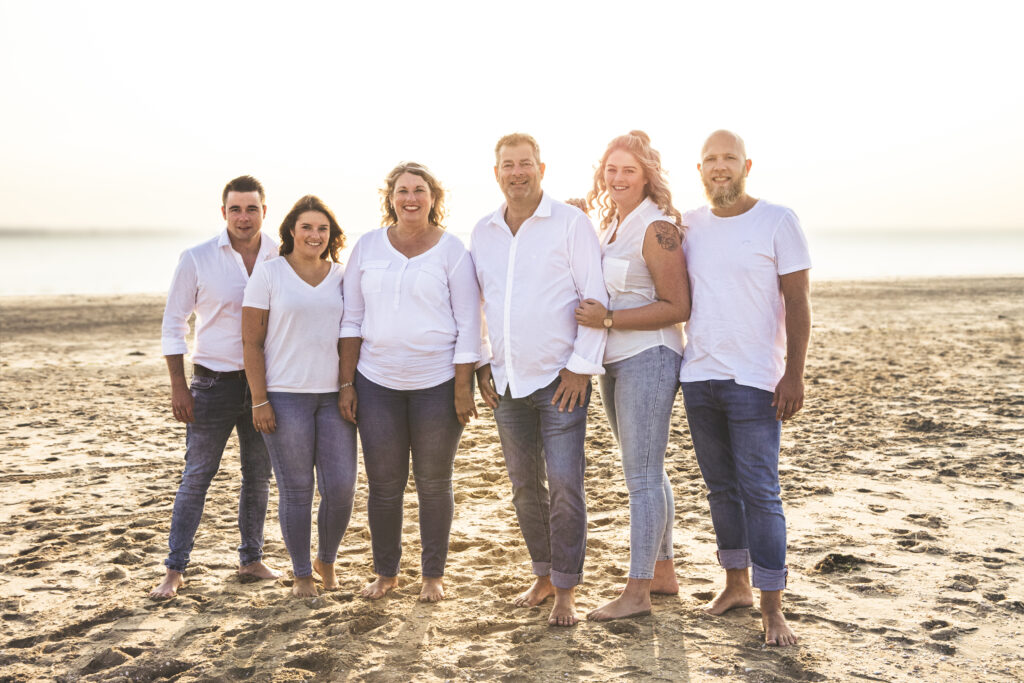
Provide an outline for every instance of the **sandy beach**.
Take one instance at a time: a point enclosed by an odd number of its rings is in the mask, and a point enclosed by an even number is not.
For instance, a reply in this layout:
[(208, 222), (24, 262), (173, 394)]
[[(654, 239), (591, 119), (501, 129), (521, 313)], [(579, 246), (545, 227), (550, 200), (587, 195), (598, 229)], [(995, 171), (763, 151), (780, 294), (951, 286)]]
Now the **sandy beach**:
[[(353, 519), (338, 556), (341, 590), (303, 601), (289, 597), (290, 580), (245, 583), (236, 576), (238, 457), (233, 439), (211, 491), (185, 589), (172, 601), (154, 603), (145, 596), (162, 574), (171, 509), (184, 454), (184, 427), (170, 418), (167, 375), (159, 343), (161, 296), (0, 298), (0, 618), (0, 681), (304, 680), (701, 681), (1018, 681), (1024, 679), (1024, 301), (1024, 278), (816, 283), (806, 407), (783, 431), (782, 483), (788, 521), (790, 574), (785, 613), (802, 640), (796, 648), (765, 648), (757, 609), (739, 609), (714, 619), (699, 610), (721, 581), (708, 509), (679, 398), (667, 462), (676, 497), (675, 548), (680, 595), (656, 597), (651, 617), (562, 628), (547, 627), (548, 605), (520, 610), (509, 603), (529, 581), (527, 552), (517, 526), (493, 418), (487, 410), (466, 430), (455, 466), (456, 511), (447, 574), (449, 599), (437, 604), (419, 604), (419, 547), (415, 494), (408, 488), (401, 588), (376, 603), (358, 598), (358, 590), (372, 577), (362, 464)], [(596, 392), (588, 432), (589, 540), (585, 579), (577, 594), (581, 614), (601, 604), (625, 581), (628, 565), (628, 505), (616, 448)], [(277, 522), (276, 490), (272, 490), (265, 547), (270, 565), (290, 567)]]

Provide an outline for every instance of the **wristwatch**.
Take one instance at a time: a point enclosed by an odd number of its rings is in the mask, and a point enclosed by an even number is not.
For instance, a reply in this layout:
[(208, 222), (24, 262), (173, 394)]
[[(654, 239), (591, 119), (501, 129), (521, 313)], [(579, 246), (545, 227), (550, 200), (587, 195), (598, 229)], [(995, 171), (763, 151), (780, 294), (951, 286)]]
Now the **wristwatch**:
[(605, 317), (603, 320), (603, 325), (605, 329), (611, 329), (613, 324), (613, 318), (612, 320), (613, 310), (608, 309)]

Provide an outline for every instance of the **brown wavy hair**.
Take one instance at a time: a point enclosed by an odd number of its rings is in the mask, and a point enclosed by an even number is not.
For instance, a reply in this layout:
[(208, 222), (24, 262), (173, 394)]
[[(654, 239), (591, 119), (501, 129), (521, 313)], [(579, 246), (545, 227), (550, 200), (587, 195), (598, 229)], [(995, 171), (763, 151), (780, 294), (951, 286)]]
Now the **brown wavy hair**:
[(280, 241), (279, 254), (283, 256), (291, 253), (294, 248), (294, 239), (292, 232), (296, 227), (299, 216), (303, 213), (309, 211), (315, 211), (324, 214), (327, 218), (330, 226), (328, 242), (320, 257), (323, 261), (329, 259), (334, 262), (339, 262), (338, 252), (346, 244), (346, 238), (334, 214), (321, 199), (313, 195), (307, 195), (298, 200), (282, 221), (279, 231)]
[(613, 151), (620, 149), (627, 151), (635, 157), (643, 170), (644, 178), (647, 183), (644, 189), (645, 197), (650, 197), (662, 212), (675, 219), (675, 223), (682, 228), (681, 214), (673, 205), (665, 171), (661, 166), (660, 154), (652, 148), (649, 136), (644, 131), (634, 130), (627, 134), (616, 137), (610, 142), (595, 171), (593, 186), (587, 197), (588, 211), (598, 207), (602, 231), (607, 229), (616, 213), (616, 206), (610, 197), (604, 177), (604, 169), (608, 158)]
[(405, 173), (411, 173), (424, 179), (429, 187), (433, 200), (428, 216), (428, 223), (444, 230), (443, 222), (446, 214), (445, 205), (445, 192), (439, 181), (426, 166), (415, 162), (402, 162), (389, 172), (385, 180), (385, 187), (380, 189), (382, 216), (385, 226), (392, 226), (397, 224), (397, 215), (391, 197), (398, 179)]

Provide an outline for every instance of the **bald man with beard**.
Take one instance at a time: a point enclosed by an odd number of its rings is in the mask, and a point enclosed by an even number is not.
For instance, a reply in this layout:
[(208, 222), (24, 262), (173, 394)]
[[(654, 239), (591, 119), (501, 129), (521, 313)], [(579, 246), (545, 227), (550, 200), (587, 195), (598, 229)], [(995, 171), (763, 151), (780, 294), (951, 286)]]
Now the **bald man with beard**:
[(680, 378), (694, 450), (708, 491), (707, 495), (718, 548), (717, 557), (726, 574), (726, 586), (703, 609), (712, 616), (753, 604), (753, 588), (758, 588), (767, 645), (791, 646), (798, 641), (782, 613), (782, 593), (787, 581), (785, 520), (780, 493), (778, 466), (782, 422), (794, 416), (804, 404), (803, 375), (811, 324), (809, 293), (810, 254), (798, 218), (791, 209), (749, 196), (744, 185), (752, 165), (740, 136), (722, 129), (708, 136), (697, 166), (710, 204), (682, 215), (686, 230), (684, 249), (693, 300)]

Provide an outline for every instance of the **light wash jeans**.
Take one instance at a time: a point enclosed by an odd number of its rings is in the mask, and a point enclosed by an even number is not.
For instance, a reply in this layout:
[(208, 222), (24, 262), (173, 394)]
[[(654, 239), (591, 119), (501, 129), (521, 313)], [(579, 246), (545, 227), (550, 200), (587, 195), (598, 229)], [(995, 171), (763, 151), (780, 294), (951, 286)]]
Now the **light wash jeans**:
[(334, 563), (339, 545), (347, 528), (352, 511), (357, 469), (356, 440), (356, 427), (342, 418), (338, 406), (338, 393), (310, 393), (268, 392), (268, 398), (275, 412), (276, 430), (273, 434), (263, 434), (274, 470), (279, 491), (279, 517), (283, 538), (292, 560), (293, 573), (296, 579), (312, 575), (312, 566), (310, 558), (312, 505), (314, 494), (314, 477), (320, 500), (317, 516), (318, 545), (317, 558), (328, 565)]
[(673, 558), (672, 533), (674, 518), (674, 501), (671, 483), (664, 469), (673, 404), (677, 392), (681, 356), (665, 346), (658, 346), (643, 351), (629, 358), (607, 364), (599, 381), (605, 411), (621, 452), (621, 463), (629, 495), (630, 517), (630, 578), (652, 579), (656, 562)]
[(507, 469), (513, 489), (513, 502), (522, 533), (532, 560), (533, 573), (538, 576), (550, 575), (553, 586), (565, 589), (573, 588), (581, 582), (586, 548), (587, 520), (584, 487), (585, 456), (584, 445), (591, 388), (588, 384), (584, 406), (561, 412), (550, 402), (561, 380), (556, 378), (551, 384), (519, 399), (513, 399), (507, 390), (494, 411)]
[(780, 494), (778, 467), (781, 425), (771, 404), (773, 392), (738, 384), (731, 379), (681, 383), (686, 413), (698, 463), (709, 492), (707, 496), (716, 537), (720, 564), (724, 569), (742, 569), (752, 566), (752, 585), (762, 590), (782, 590), (786, 584), (786, 526)]
[(444, 575), (454, 508), (452, 481), (453, 465), (463, 429), (457, 418), (454, 405), (454, 379), (433, 387), (419, 390), (395, 390), (376, 384), (357, 372), (355, 378), (357, 397), (357, 419), (369, 489), (367, 505), (375, 574), (388, 577), (397, 576), (402, 552), (403, 500), (409, 476), (410, 455), (418, 500), (421, 547), (421, 569), (423, 577), (438, 578)]
[(238, 548), (240, 565), (247, 565), (262, 559), (264, 524), (267, 506), (271, 468), (264, 442), (251, 423), (251, 398), (246, 381), (240, 377), (221, 378), (193, 376), (190, 387), (194, 402), (194, 422), (186, 425), (186, 448), (184, 472), (174, 501), (169, 539), (169, 554), (164, 563), (168, 569), (184, 573), (189, 562), (194, 540), (203, 512), (208, 489), (219, 468), (224, 449), (232, 431), (237, 429), (242, 477), (238, 510), (238, 520), (241, 542)]

